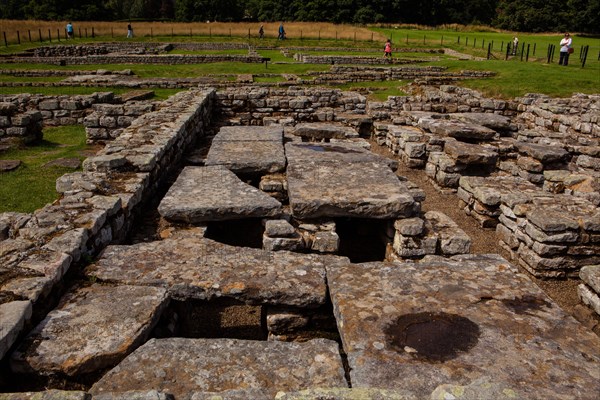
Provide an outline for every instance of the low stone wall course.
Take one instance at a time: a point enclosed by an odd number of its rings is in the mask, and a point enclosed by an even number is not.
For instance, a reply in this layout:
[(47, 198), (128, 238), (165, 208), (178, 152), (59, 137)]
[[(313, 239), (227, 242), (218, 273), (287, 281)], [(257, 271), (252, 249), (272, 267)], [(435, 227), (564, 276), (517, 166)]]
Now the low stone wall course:
[[(44, 308), (43, 301), (71, 267), (89, 255), (95, 255), (110, 243), (118, 243), (124, 239), (141, 210), (140, 206), (155, 193), (157, 189), (177, 166), (183, 154), (193, 142), (204, 134), (204, 129), (210, 122), (214, 100), (214, 89), (182, 92), (165, 101), (159, 110), (145, 114), (124, 130), (123, 134), (101, 152), (84, 162), (84, 171), (64, 175), (57, 180), (56, 190), (63, 195), (59, 200), (42, 208), (31, 214), (8, 213), (0, 215), (0, 263), (2, 272), (9, 271), (8, 278), (0, 282), (0, 293), (10, 293), (14, 298), (31, 300), (34, 315)], [(21, 328), (27, 324), (21, 319), (15, 319), (14, 326)], [(9, 349), (12, 343), (2, 342), (0, 348)], [(19, 333), (10, 335), (14, 340)]]

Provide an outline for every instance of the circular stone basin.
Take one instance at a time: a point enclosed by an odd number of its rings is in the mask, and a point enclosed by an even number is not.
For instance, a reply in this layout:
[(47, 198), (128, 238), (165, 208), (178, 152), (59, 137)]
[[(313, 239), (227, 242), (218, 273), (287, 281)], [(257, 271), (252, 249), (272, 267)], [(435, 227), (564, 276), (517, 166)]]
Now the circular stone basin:
[(423, 361), (442, 362), (455, 358), (462, 352), (467, 352), (477, 344), (480, 333), (479, 326), (467, 318), (453, 314), (443, 313), (423, 312), (403, 315), (385, 329), (385, 333), (392, 348), (402, 352), (406, 352)]

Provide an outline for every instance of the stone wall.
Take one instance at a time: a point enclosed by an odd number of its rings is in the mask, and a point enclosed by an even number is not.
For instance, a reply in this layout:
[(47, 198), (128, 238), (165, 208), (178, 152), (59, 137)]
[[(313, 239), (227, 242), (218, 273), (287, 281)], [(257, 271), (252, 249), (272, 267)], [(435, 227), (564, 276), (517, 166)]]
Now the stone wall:
[(236, 119), (238, 123), (245, 125), (263, 125), (263, 118), (274, 119), (292, 118), (297, 121), (331, 121), (334, 117), (333, 108), (338, 112), (344, 112), (360, 114), (364, 114), (366, 107), (366, 97), (354, 92), (346, 92), (336, 89), (290, 87), (285, 89), (246, 87), (240, 88), (229, 88), (216, 94), (219, 110), (222, 116)]
[(114, 96), (112, 92), (99, 92), (89, 95), (83, 95), (69, 96), (65, 95), (57, 96), (36, 95), (28, 94), (0, 96), (0, 101), (14, 104), (19, 113), (32, 112), (40, 112), (44, 125), (56, 126), (65, 125), (82, 124), (85, 117), (93, 104), (102, 103), (111, 103), (115, 101)]
[(395, 58), (390, 60), (382, 57), (351, 55), (315, 55), (296, 53), (293, 56), (296, 61), (305, 63), (316, 64), (368, 64), (373, 65), (396, 64), (412, 64), (420, 62), (426, 62), (437, 61), (437, 58), (409, 59)]
[(77, 65), (100, 64), (159, 64), (164, 65), (199, 64), (204, 63), (227, 62), (263, 63), (265, 58), (256, 56), (244, 55), (231, 55), (221, 54), (205, 55), (187, 54), (183, 55), (175, 54), (161, 54), (157, 55), (149, 54), (107, 54), (105, 55), (92, 55), (84, 57), (63, 57), (59, 56), (47, 57), (15, 57), (7, 58), (3, 61), (9, 63), (39, 63), (61, 65)]
[(26, 144), (42, 138), (42, 116), (40, 112), (36, 111), (30, 111), (20, 112), (15, 104), (7, 102), (0, 102), (0, 146), (8, 145), (9, 146), (21, 144)]
[(108, 140), (112, 140), (120, 135), (124, 128), (128, 127), (138, 117), (155, 110), (158, 104), (146, 102), (129, 102), (125, 104), (96, 104), (92, 106), (93, 112), (84, 118), (83, 124), (86, 131), (86, 140), (88, 144), (97, 142), (102, 143)]
[(14, 302), (18, 313), (10, 326), (4, 326), (0, 336), (0, 359), (8, 349), (32, 314), (43, 313), (44, 300), (72, 266), (103, 249), (106, 245), (123, 240), (148, 199), (152, 198), (157, 189), (179, 164), (183, 154), (195, 140), (202, 136), (205, 128), (210, 122), (214, 100), (214, 89), (182, 92), (165, 101), (160, 109), (138, 118), (114, 141), (94, 157), (84, 160), (84, 171), (64, 175), (56, 181), (56, 189), (61, 195), (61, 199), (30, 214), (8, 213), (0, 214), (0, 267), (13, 272), (0, 281), (0, 290), (16, 299), (2, 305), (9, 308)]

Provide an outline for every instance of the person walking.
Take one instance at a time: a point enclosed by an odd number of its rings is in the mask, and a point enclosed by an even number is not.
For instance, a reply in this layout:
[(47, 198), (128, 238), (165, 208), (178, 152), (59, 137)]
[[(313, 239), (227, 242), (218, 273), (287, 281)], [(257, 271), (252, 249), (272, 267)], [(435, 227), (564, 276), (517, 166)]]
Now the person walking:
[(282, 22), (279, 27), (278, 34), (278, 40), (284, 40), (286, 37), (286, 35), (283, 24)]
[(259, 38), (262, 39), (264, 38), (264, 28), (262, 24), (261, 23), (259, 30)]
[(518, 37), (515, 36), (513, 39), (513, 42), (512, 55), (516, 55), (518, 50), (518, 45), (519, 41)]
[(560, 50), (559, 65), (567, 66), (568, 65), (569, 55), (573, 52), (572, 43), (572, 38), (571, 38), (569, 33), (565, 33), (565, 34), (562, 40), (561, 38), (560, 45), (561, 46)]
[(73, 26), (71, 22), (68, 22), (68, 24), (66, 26), (67, 39), (73, 39), (74, 37), (74, 30)]
[(391, 62), (392, 56), (392, 50), (391, 39), (387, 39), (387, 40), (384, 47), (384, 58), (388, 59), (389, 62)]
[(127, 26), (127, 38), (133, 38), (133, 29), (131, 25), (131, 23), (130, 22)]

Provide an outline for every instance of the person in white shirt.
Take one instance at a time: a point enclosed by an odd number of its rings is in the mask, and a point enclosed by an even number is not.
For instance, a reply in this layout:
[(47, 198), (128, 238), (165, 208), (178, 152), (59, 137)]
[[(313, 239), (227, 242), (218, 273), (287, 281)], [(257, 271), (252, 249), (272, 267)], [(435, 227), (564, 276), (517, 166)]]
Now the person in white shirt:
[(560, 46), (561, 46), (560, 50), (559, 65), (562, 65), (567, 66), (568, 64), (569, 54), (573, 51), (571, 46), (572, 44), (572, 38), (571, 38), (569, 33), (565, 33), (565, 34), (564, 38), (560, 41)]

